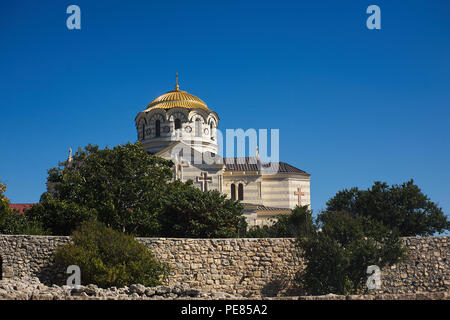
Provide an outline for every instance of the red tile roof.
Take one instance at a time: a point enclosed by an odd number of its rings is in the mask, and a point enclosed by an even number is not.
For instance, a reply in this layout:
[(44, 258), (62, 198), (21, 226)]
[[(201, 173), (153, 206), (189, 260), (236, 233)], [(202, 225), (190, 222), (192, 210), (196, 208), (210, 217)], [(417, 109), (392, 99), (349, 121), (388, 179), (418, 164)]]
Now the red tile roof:
[(29, 208), (35, 204), (33, 203), (22, 203), (18, 204), (11, 204), (11, 208), (14, 210), (17, 210), (19, 214), (21, 214), (25, 211), (24, 210)]

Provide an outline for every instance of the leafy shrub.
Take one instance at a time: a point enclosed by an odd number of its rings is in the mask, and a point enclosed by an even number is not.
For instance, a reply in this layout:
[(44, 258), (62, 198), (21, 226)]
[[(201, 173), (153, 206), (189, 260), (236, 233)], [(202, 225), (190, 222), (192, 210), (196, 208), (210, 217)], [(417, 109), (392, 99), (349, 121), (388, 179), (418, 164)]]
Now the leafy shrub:
[(147, 286), (161, 285), (170, 271), (168, 265), (158, 262), (146, 246), (140, 243), (131, 236), (114, 230), (97, 221), (89, 221), (83, 223), (79, 229), (72, 234), (72, 242), (59, 247), (56, 253), (56, 262), (66, 267), (70, 265), (76, 265), (80, 267), (82, 284), (94, 284), (104, 288), (113, 286), (120, 287), (126, 286), (137, 283)]
[(263, 226), (253, 226), (246, 232), (246, 237), (251, 238), (275, 238), (298, 237), (303, 237), (309, 234), (315, 230), (313, 223), (312, 213), (308, 205), (304, 206), (297, 206), (293, 209), (291, 214), (280, 216), (274, 224), (270, 226), (265, 225)]

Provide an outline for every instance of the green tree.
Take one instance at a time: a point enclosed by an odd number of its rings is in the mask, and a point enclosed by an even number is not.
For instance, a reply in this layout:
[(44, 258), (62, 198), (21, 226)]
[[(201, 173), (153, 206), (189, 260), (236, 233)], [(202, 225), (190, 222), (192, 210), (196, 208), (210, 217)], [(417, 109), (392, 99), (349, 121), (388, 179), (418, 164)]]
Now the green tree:
[(172, 162), (148, 154), (139, 142), (134, 144), (119, 145), (112, 149), (106, 148), (102, 151), (96, 146), (89, 145), (75, 154), (71, 163), (60, 163), (59, 167), (50, 169), (48, 178), (49, 192), (43, 193), (39, 204), (32, 207), (30, 211), (41, 220), (43, 224), (52, 234), (63, 235), (68, 235), (84, 221), (95, 218), (116, 230), (143, 236), (155, 236), (159, 228), (157, 216), (161, 196), (165, 193), (165, 185), (172, 176)]
[(76, 265), (80, 267), (82, 285), (95, 284), (101, 287), (105, 288), (113, 286), (122, 287), (134, 284), (141, 284), (145, 286), (154, 286), (161, 285), (168, 275), (170, 270), (169, 266), (163, 263), (158, 262), (154, 256), (145, 245), (140, 243), (131, 236), (114, 230), (97, 221), (93, 220), (83, 222), (80, 228), (72, 234), (72, 242), (66, 244), (59, 247), (56, 252), (56, 262), (61, 265), (64, 269), (71, 265)]
[(40, 235), (45, 234), (40, 223), (31, 218), (25, 213), (22, 214), (11, 208), (9, 199), (4, 195), (6, 190), (6, 186), (0, 182), (0, 234), (19, 234), (36, 235)]
[(345, 295), (363, 292), (365, 282), (368, 276), (366, 272), (368, 266), (377, 264), (380, 268), (397, 263), (404, 257), (406, 252), (402, 245), (398, 232), (391, 230), (378, 221), (365, 217), (352, 215), (344, 211), (340, 211), (330, 215), (320, 217), (322, 222), (318, 231), (310, 234), (306, 237), (298, 238), (302, 256), (305, 261), (306, 268), (298, 273), (297, 279), (301, 284), (308, 294), (316, 295), (332, 293)]
[(9, 200), (4, 194), (6, 191), (6, 185), (0, 182), (0, 233), (4, 234), (8, 234), (9, 233), (7, 229), (9, 217), (12, 213), (12, 211)]
[(45, 229), (46, 233), (56, 235), (69, 235), (79, 226), (85, 221), (98, 218), (98, 211), (94, 208), (79, 204), (73, 201), (59, 199), (48, 193), (44, 193), (41, 197), (40, 203), (34, 205), (27, 211), (28, 217), (32, 217), (40, 222)]
[(394, 185), (390, 186), (386, 183), (376, 182), (369, 190), (359, 190), (358, 188), (346, 189), (337, 193), (334, 197), (327, 202), (326, 214), (323, 217), (338, 211), (345, 211), (354, 216), (365, 216), (379, 221), (390, 228), (399, 230), (401, 236), (431, 235), (435, 233), (441, 233), (449, 229), (450, 223), (440, 207), (439, 207), (426, 196), (415, 183), (411, 180), (401, 185)]
[(115, 230), (138, 236), (207, 237), (236, 237), (245, 223), (242, 213), (242, 208), (237, 202), (226, 199), (216, 191), (202, 192), (190, 183), (173, 182), (172, 162), (155, 156), (149, 156), (140, 143), (129, 144), (101, 150), (96, 146), (88, 146), (75, 154), (71, 163), (61, 163), (59, 167), (50, 169), (48, 179), (49, 191), (43, 194), (39, 204), (31, 207), (32, 216), (38, 218), (51, 234), (60, 235), (68, 235), (85, 220), (97, 219)]
[(6, 192), (6, 185), (4, 185), (1, 181), (0, 184), (0, 216), (2, 216), (5, 214), (10, 212), (11, 210), (10, 203), (9, 199), (3, 194)]
[(229, 199), (216, 190), (204, 192), (192, 186), (192, 180), (185, 183), (176, 181), (168, 185), (167, 191), (162, 199), (159, 221), (161, 225), (161, 235), (167, 237), (217, 238), (224, 238), (237, 237), (244, 232), (246, 225), (245, 218), (242, 214), (243, 208), (239, 202)]
[(291, 214), (279, 216), (273, 224), (269, 226), (252, 226), (247, 232), (246, 236), (258, 238), (265, 237), (271, 238), (300, 237), (304, 237), (315, 231), (312, 213), (308, 205), (304, 206), (297, 206), (292, 210)]
[(277, 237), (273, 235), (271, 226), (267, 225), (263, 225), (261, 226), (257, 225), (255, 226), (251, 226), (247, 231), (246, 229), (245, 237), (250, 238), (274, 238)]

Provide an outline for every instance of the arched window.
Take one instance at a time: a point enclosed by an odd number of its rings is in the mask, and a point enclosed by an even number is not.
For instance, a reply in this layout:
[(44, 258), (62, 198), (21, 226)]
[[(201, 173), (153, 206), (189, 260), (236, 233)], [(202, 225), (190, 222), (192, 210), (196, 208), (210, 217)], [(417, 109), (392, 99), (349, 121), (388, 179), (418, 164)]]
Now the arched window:
[(197, 137), (201, 137), (202, 135), (202, 131), (201, 133), (202, 128), (201, 119), (197, 118), (195, 121), (195, 136)]
[(155, 125), (155, 135), (156, 137), (160, 137), (161, 129), (161, 127), (160, 120), (156, 120)]
[(142, 140), (145, 140), (145, 124), (143, 124), (142, 127)]
[(236, 200), (236, 188), (235, 184), (231, 184), (231, 198), (232, 200)]
[(175, 118), (175, 130), (180, 129), (181, 127), (181, 120), (177, 118), (176, 120)]
[(238, 188), (238, 200), (244, 200), (244, 191), (243, 184), (241, 183), (239, 183)]

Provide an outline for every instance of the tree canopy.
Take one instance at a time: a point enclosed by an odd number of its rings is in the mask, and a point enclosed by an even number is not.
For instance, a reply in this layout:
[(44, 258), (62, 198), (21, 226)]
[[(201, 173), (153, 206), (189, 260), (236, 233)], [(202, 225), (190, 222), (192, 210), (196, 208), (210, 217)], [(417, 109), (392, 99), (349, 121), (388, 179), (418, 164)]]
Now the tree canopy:
[(172, 175), (171, 162), (158, 157), (150, 157), (139, 143), (133, 144), (127, 144), (101, 150), (97, 146), (87, 145), (84, 150), (80, 149), (75, 154), (71, 163), (60, 163), (59, 167), (50, 168), (48, 180), (49, 191), (44, 193), (41, 197), (40, 203), (32, 208), (32, 212), (40, 217), (45, 227), (49, 228), (52, 234), (63, 234), (68, 235), (84, 221), (95, 218), (113, 229), (132, 234), (147, 235), (154, 235), (158, 229), (156, 212), (164, 183), (168, 181)]
[(327, 202), (326, 212), (322, 217), (324, 218), (335, 212), (345, 211), (354, 216), (360, 216), (369, 217), (382, 223), (392, 229), (397, 229), (401, 236), (415, 236), (420, 235), (425, 236), (443, 232), (449, 229), (450, 223), (440, 207), (430, 200), (412, 180), (400, 185), (395, 185), (389, 186), (387, 183), (377, 182), (368, 190), (359, 190), (358, 188), (346, 189), (339, 192)]
[(237, 202), (225, 199), (216, 192), (202, 192), (190, 184), (173, 181), (172, 161), (149, 155), (139, 142), (101, 150), (96, 146), (90, 145), (77, 151), (71, 162), (60, 163), (59, 167), (50, 168), (48, 179), (49, 191), (43, 194), (39, 204), (29, 209), (53, 235), (68, 235), (85, 220), (95, 219), (116, 230), (139, 236), (177, 236), (181, 237), (194, 236), (232, 237), (237, 235), (237, 230), (242, 227), (242, 209)]

